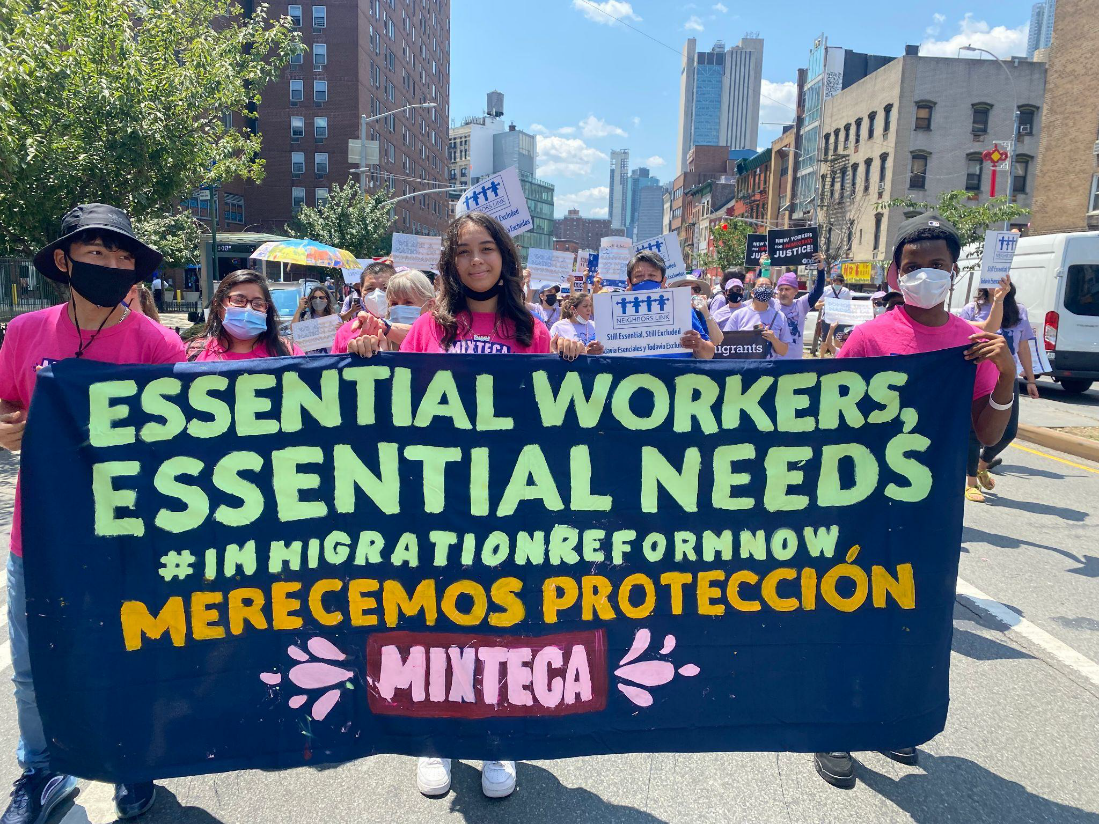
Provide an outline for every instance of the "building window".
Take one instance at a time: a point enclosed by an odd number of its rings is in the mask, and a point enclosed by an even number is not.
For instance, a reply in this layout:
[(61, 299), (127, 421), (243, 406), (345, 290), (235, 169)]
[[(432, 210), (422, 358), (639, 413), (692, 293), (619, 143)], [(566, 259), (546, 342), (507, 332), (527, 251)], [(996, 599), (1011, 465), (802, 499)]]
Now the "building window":
[(242, 195), (228, 194), (224, 194), (225, 210), (225, 219), (227, 223), (231, 223), (244, 224), (244, 199)]
[(313, 47), (313, 60), (314, 70), (320, 70), (327, 62), (327, 48), (326, 44), (320, 43), (315, 43)]
[(305, 204), (305, 187), (292, 187), (292, 211), (295, 215)]
[(980, 192), (982, 187), (983, 161), (980, 154), (971, 154), (966, 157), (967, 168), (965, 190), (973, 192)]
[(888, 154), (884, 153), (880, 156), (879, 177), (878, 184), (879, 198), (885, 189), (887, 181), (887, 172)]
[(1029, 156), (1019, 155), (1015, 158), (1013, 165), (1013, 194), (1022, 194), (1027, 192), (1027, 178), (1031, 159)]
[(873, 248), (875, 252), (879, 249), (881, 238), (881, 229), (884, 216), (880, 211), (874, 215), (874, 225)]
[(972, 114), (972, 123), (971, 130), (974, 135), (984, 135), (988, 133), (991, 106), (987, 104), (974, 104)]
[(323, 207), (327, 203), (329, 196), (329, 190), (325, 187), (319, 187), (315, 189), (315, 204), (317, 208)]
[(862, 135), (862, 119), (860, 118), (855, 121), (855, 138), (854, 142), (856, 146), (861, 145)]
[(1090, 202), (1090, 212), (1099, 212), (1099, 174), (1094, 174), (1092, 180)]
[(301, 27), (302, 21), (302, 5), (288, 5), (288, 15), (291, 19), (293, 27)]
[(314, 135), (316, 140), (325, 140), (328, 136), (328, 117), (314, 117)]
[(326, 28), (326, 6), (322, 5), (314, 5), (312, 8), (312, 13), (313, 29)]
[(291, 116), (290, 125), (290, 135), (292, 139), (299, 139), (304, 137), (304, 117)]
[(826, 191), (826, 175), (821, 175), (820, 186), (819, 190), (821, 199), (827, 202)]
[(1034, 134), (1035, 121), (1037, 110), (1033, 107), (1020, 107), (1018, 111), (1019, 115), (1019, 133), (1021, 136)]
[(827, 159), (829, 155), (830, 138), (830, 134), (825, 134), (823, 142), (823, 149), (822, 158)]
[(315, 80), (313, 84), (314, 94), (314, 100), (317, 102), (322, 102), (327, 101), (327, 81), (319, 80)]
[(319, 176), (327, 175), (329, 170), (328, 152), (315, 153), (315, 173)]
[(850, 138), (851, 124), (846, 124), (843, 128), (843, 149), (846, 150), (849, 148), (850, 142)]
[(845, 197), (847, 182), (848, 169), (845, 166), (841, 171), (839, 189), (839, 196), (841, 200)]
[(868, 116), (867, 121), (867, 139), (870, 140), (874, 138), (877, 113), (872, 111)]
[(864, 164), (864, 192), (869, 192), (871, 183), (872, 171), (872, 159), (867, 159)]
[(882, 131), (883, 135), (888, 134), (891, 128), (893, 105), (889, 104), (884, 107), (883, 112), (883, 124)]
[(291, 152), (291, 173), (299, 175), (304, 173), (305, 165), (305, 157), (304, 152)]
[(290, 102), (298, 102), (303, 100), (303, 91), (304, 85), (302, 80), (290, 80)]
[(191, 197), (184, 203), (187, 208), (197, 210), (197, 217), (201, 219), (208, 219), (210, 214), (210, 191), (206, 189), (202, 189), (193, 193)]
[(934, 103), (928, 102), (922, 102), (916, 104), (915, 123), (914, 130), (931, 130), (932, 126), (932, 118)]
[(299, 46), (291, 55), (289, 61), (291, 66), (302, 66), (304, 49)]
[(911, 157), (909, 187), (911, 189), (918, 189), (922, 190), (926, 188), (927, 169), (929, 156), (926, 154), (913, 154)]

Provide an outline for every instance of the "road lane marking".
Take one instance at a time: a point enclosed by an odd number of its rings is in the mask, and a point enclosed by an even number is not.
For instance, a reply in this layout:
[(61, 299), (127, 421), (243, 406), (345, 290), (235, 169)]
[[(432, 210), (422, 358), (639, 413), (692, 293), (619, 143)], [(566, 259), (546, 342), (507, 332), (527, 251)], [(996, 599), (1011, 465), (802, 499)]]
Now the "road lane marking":
[(11, 663), (10, 641), (4, 641), (0, 646), (0, 671), (2, 671), (8, 667)]
[(1050, 454), (1012, 443), (1011, 447), (1025, 452), (1043, 457), (1080, 469), (1097, 474), (1099, 474), (1099, 470), (1063, 459)]
[(114, 785), (102, 782), (90, 781), (81, 783), (81, 789), (74, 805), (57, 824), (108, 824), (117, 820), (114, 802)]
[(1099, 687), (1099, 664), (1092, 661), (1006, 606), (960, 578), (957, 578), (957, 594), (965, 598), (977, 607), (1007, 626), (1007, 632), (1013, 632), (1037, 646), (1062, 663), (1082, 675)]

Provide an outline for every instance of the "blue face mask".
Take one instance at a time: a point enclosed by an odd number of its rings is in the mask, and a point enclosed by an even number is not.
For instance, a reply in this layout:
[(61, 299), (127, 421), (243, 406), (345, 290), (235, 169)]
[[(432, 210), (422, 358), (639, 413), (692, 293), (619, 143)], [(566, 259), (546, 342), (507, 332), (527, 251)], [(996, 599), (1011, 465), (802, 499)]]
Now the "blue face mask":
[(226, 307), (222, 325), (226, 332), (236, 340), (248, 340), (258, 336), (267, 330), (267, 315), (248, 307)]
[(414, 323), (419, 317), (421, 312), (421, 308), (416, 306), (394, 305), (389, 308), (389, 319), (391, 322), (410, 325)]
[(662, 283), (649, 280), (646, 280), (632, 285), (632, 291), (640, 291), (653, 290), (662, 288)]

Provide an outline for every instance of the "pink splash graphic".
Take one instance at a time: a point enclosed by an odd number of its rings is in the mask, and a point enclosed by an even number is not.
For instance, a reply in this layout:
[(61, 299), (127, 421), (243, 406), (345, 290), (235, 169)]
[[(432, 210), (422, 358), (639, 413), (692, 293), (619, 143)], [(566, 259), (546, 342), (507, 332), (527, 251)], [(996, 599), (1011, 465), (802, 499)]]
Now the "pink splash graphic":
[[(325, 690), (314, 702), (310, 709), (310, 716), (317, 721), (323, 721), (339, 700), (342, 686), (350, 687), (350, 681), (354, 674), (352, 670), (321, 661), (311, 659), (309, 653), (318, 658), (330, 661), (344, 661), (347, 656), (326, 639), (315, 637), (307, 642), (308, 654), (296, 645), (290, 645), (287, 650), (288, 657), (299, 663), (291, 667), (288, 674), (290, 683), (302, 690)], [(280, 685), (284, 679), (281, 672), (264, 672), (259, 675), (261, 681), (270, 686)], [(301, 707), (310, 699), (308, 694), (295, 694), (288, 699), (288, 704), (293, 710)]]
[[(645, 687), (656, 687), (664, 685), (672, 681), (677, 673), (685, 677), (693, 677), (700, 672), (699, 667), (692, 663), (685, 664), (677, 669), (671, 662), (657, 659), (633, 662), (647, 651), (651, 642), (651, 635), (649, 630), (643, 628), (638, 630), (629, 650), (621, 660), (615, 675), (624, 680), (640, 686), (633, 686), (629, 684), (618, 684), (618, 689), (635, 705), (643, 707), (652, 706), (653, 696)], [(676, 638), (670, 634), (665, 637), (659, 655), (668, 655), (675, 649)]]

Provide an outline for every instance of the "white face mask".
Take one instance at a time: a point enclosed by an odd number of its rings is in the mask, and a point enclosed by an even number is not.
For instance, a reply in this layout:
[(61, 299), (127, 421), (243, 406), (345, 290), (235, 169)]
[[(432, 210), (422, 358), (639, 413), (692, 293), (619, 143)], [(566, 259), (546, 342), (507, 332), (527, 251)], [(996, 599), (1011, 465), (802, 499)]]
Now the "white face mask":
[(923, 268), (903, 275), (898, 279), (900, 290), (906, 304), (925, 309), (929, 309), (944, 303), (950, 290), (954, 273), (932, 268)]
[(418, 319), (421, 313), (421, 308), (416, 306), (396, 305), (389, 308), (389, 319), (391, 322), (411, 325)]
[(371, 313), (379, 317), (385, 317), (386, 311), (388, 307), (385, 290), (379, 289), (375, 289), (365, 294), (362, 299), (363, 306)]

